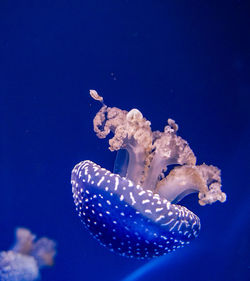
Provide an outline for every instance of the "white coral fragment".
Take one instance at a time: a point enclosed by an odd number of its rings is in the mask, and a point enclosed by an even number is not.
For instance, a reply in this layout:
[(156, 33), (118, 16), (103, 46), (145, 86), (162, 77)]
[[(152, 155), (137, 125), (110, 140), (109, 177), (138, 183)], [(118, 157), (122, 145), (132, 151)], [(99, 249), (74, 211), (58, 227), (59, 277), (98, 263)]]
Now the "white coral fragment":
[(90, 94), (92, 98), (98, 101), (103, 102), (103, 97), (98, 94), (96, 90), (90, 90)]

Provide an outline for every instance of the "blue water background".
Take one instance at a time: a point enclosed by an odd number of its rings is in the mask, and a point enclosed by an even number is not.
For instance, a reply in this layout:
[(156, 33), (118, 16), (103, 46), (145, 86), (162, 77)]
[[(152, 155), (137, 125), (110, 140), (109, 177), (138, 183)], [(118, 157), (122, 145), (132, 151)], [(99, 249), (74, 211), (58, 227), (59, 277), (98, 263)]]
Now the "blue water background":
[[(58, 251), (55, 266), (42, 272), (42, 280), (76, 281), (80, 280), (101, 281), (130, 280), (193, 280), (250, 280), (249, 235), (249, 194), (249, 156), (250, 36), (249, 1), (166, 1), (162, 0), (148, 1), (104, 0), (80, 1), (13, 1), (1, 0), (0, 5), (0, 222), (0, 250), (8, 249), (13, 240), (14, 229), (18, 226), (27, 227), (40, 236), (45, 235), (58, 241)], [(108, 151), (108, 141), (97, 139), (92, 128), (92, 119), (101, 106), (88, 97), (88, 89), (96, 89), (104, 98), (107, 105), (125, 109), (138, 108), (152, 124), (152, 129), (163, 129), (169, 116), (179, 124), (179, 134), (187, 140), (198, 158), (198, 162), (216, 165), (222, 169), (223, 190), (228, 194), (227, 203), (203, 207), (199, 206), (195, 195), (185, 199), (184, 203), (201, 218), (202, 228), (199, 238), (187, 248), (150, 263), (127, 259), (113, 254), (98, 244), (84, 228), (74, 210), (70, 181), (71, 170), (75, 164), (82, 160), (89, 159), (109, 169), (113, 168), (115, 154)]]

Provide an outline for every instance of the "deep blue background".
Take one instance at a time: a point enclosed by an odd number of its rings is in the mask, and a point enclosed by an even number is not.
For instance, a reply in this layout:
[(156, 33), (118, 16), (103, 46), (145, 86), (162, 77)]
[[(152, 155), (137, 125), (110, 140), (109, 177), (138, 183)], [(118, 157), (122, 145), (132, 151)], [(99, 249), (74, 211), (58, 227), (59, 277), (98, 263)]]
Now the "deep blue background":
[(28, 227), (35, 233), (53, 238), (58, 242), (58, 253), (55, 266), (42, 272), (43, 280), (77, 281), (82, 280), (120, 280), (145, 263), (120, 257), (108, 251), (91, 238), (80, 222), (75, 212), (71, 193), (70, 176), (72, 167), (81, 160), (90, 159), (112, 170), (115, 154), (107, 151), (107, 141), (99, 140), (92, 131), (92, 120), (100, 106), (88, 97), (88, 89), (96, 89), (104, 98), (107, 105), (124, 109), (139, 108), (152, 123), (153, 129), (163, 129), (168, 117), (174, 118), (180, 127), (179, 134), (188, 141), (200, 163), (214, 164), (222, 169), (223, 190), (228, 194), (228, 201), (223, 204), (217, 203), (211, 206), (199, 207), (196, 196), (185, 199), (185, 204), (200, 216), (202, 224), (201, 236), (186, 250), (169, 256), (162, 265), (152, 269), (142, 280), (249, 280), (250, 265), (249, 256), (249, 158), (250, 32), (249, 1), (167, 1), (163, 0), (145, 1), (132, 0), (52, 1), (0, 1), (0, 191), (0, 249), (7, 249), (12, 243), (14, 229), (18, 226)]

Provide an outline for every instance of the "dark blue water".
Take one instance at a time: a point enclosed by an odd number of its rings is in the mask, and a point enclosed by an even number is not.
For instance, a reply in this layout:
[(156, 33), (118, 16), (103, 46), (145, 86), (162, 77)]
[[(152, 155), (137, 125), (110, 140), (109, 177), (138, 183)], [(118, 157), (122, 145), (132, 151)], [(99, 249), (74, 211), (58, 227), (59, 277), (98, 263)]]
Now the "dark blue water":
[[(58, 251), (55, 266), (42, 272), (42, 280), (64, 281), (87, 280), (93, 281), (102, 280), (173, 280), (250, 280), (249, 232), (249, 155), (250, 60), (249, 1), (137, 1), (122, 0), (102, 1), (13, 1), (1, 0), (0, 7), (0, 191), (0, 250), (7, 250), (13, 241), (14, 229), (19, 226), (27, 227), (40, 236), (47, 236), (57, 241)], [(201, 218), (202, 228), (199, 238), (188, 247), (149, 263), (128, 259), (115, 255), (98, 244), (84, 228), (76, 214), (71, 192), (70, 176), (73, 165), (88, 158), (111, 170), (116, 156), (107, 149), (107, 141), (97, 139), (92, 128), (92, 119), (101, 106), (88, 96), (89, 89), (95, 89), (102, 95), (108, 105), (125, 109), (138, 108), (152, 124), (152, 129), (163, 129), (169, 117), (174, 118), (180, 127), (179, 134), (189, 142), (198, 159), (199, 164), (204, 162), (218, 166), (222, 171), (223, 190), (227, 193), (228, 199), (226, 203), (202, 207), (198, 205), (196, 195), (185, 198), (184, 203)]]

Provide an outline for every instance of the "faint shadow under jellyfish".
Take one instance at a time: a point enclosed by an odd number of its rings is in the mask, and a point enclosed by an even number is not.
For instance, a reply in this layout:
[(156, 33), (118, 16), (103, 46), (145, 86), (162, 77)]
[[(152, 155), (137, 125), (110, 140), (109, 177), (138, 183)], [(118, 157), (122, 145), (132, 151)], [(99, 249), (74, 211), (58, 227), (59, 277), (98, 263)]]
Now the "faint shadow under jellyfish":
[(186, 259), (188, 255), (190, 257), (192, 254), (192, 252), (195, 252), (197, 248), (197, 245), (196, 248), (193, 244), (192, 248), (190, 247), (182, 249), (182, 251), (173, 252), (165, 256), (162, 256), (158, 258), (152, 260), (147, 263), (139, 268), (123, 279), (121, 280), (124, 281), (133, 281), (140, 280), (142, 277), (145, 281), (145, 277), (153, 271), (158, 270), (163, 266), (170, 266), (177, 262), (178, 261), (179, 263), (182, 259)]
[[(169, 274), (166, 280), (179, 280), (180, 276), (176, 275), (176, 271), (180, 273), (180, 267), (182, 272), (182, 275), (186, 273), (185, 268), (189, 270), (193, 273), (196, 271), (196, 276), (192, 276), (192, 280), (201, 280), (201, 275), (203, 280), (222, 280), (226, 270), (232, 270), (230, 263), (231, 258), (234, 253), (230, 253), (230, 251), (239, 240), (240, 234), (246, 230), (248, 221), (250, 208), (247, 200), (244, 201), (238, 209), (237, 214), (232, 220), (233, 223), (225, 231), (226, 237), (223, 236), (223, 239), (219, 239), (215, 240), (213, 249), (210, 249), (207, 245), (205, 248), (204, 243), (195, 242), (192, 246), (156, 259), (150, 261), (133, 272), (123, 279), (121, 281), (128, 281), (145, 280), (152, 280), (153, 275), (159, 273), (160, 268), (164, 267), (165, 269), (169, 268)], [(202, 276), (202, 273), (207, 265), (207, 269), (206, 276)], [(206, 256), (206, 262), (202, 257)], [(175, 273), (173, 275), (173, 264)], [(158, 277), (157, 280), (161, 280)], [(244, 279), (237, 279), (242, 280)]]

